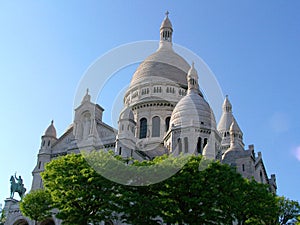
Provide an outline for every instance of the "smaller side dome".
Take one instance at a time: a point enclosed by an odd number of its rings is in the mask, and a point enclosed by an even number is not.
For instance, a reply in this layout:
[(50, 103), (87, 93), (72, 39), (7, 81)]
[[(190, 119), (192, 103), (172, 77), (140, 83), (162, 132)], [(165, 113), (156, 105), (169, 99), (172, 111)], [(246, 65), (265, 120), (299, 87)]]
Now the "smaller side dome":
[(239, 128), (236, 122), (234, 121), (233, 121), (230, 127), (230, 148), (226, 150), (222, 157), (222, 160), (227, 163), (233, 161), (233, 159), (242, 154), (243, 154), (244, 150), (240, 144), (238, 143), (237, 136), (239, 133)]
[(52, 137), (56, 138), (56, 134), (57, 136), (56, 131), (56, 130), (54, 126), (54, 122), (52, 119), (50, 126), (46, 129), (45, 134), (45, 136)]
[(197, 72), (193, 64), (187, 76), (188, 82), (188, 90), (187, 95), (182, 98), (177, 104), (174, 109), (171, 116), (170, 123), (173, 126), (178, 126), (182, 127), (189, 126), (193, 125), (194, 126), (204, 127), (208, 129), (215, 129), (216, 125), (215, 118), (212, 110), (206, 100), (204, 99), (199, 90), (198, 77)]

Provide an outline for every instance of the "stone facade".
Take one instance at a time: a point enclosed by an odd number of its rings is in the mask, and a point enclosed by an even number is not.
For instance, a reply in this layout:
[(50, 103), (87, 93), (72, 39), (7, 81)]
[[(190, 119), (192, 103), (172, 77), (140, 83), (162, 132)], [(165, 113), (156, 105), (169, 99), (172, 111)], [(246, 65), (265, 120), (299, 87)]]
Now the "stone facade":
[[(276, 180), (275, 175), (268, 177), (260, 151), (256, 155), (253, 144), (245, 149), (243, 141), (243, 133), (232, 113), (232, 106), (227, 95), (224, 101), (221, 119), (217, 125), (213, 111), (201, 92), (199, 86), (197, 72), (193, 64), (191, 66), (179, 55), (172, 49), (172, 39), (173, 29), (167, 14), (160, 27), (160, 42), (158, 50), (143, 61), (134, 74), (129, 87), (124, 96), (124, 108), (120, 114), (117, 130), (102, 121), (102, 117), (104, 110), (101, 106), (91, 102), (91, 97), (87, 91), (81, 103), (75, 110), (75, 116), (73, 122), (59, 138), (57, 136), (53, 120), (41, 138), (41, 145), (37, 158), (37, 163), (32, 173), (33, 177), (31, 190), (43, 188), (43, 184), (40, 175), (47, 163), (59, 156), (74, 152), (78, 153), (82, 149), (102, 149), (106, 150), (114, 149), (116, 154), (126, 158), (134, 158), (140, 160), (149, 160), (164, 154), (172, 154), (176, 156), (180, 154), (199, 154), (210, 159), (215, 159), (233, 166), (247, 179), (254, 179), (259, 182), (269, 184), (271, 191), (276, 192)], [(28, 218), (23, 217), (20, 213), (17, 200), (7, 199), (4, 204), (8, 220), (6, 224), (10, 225), (33, 224)], [(62, 223), (54, 217), (42, 223), (42, 225)], [(119, 224), (115, 220), (114, 224)]]

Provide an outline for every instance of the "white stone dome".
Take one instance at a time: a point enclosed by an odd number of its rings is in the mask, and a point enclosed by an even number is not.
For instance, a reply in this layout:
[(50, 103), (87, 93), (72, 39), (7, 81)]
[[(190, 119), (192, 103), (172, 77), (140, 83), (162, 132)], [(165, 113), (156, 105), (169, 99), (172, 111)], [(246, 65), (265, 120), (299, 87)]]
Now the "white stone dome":
[(180, 100), (173, 110), (170, 122), (171, 126), (178, 126), (182, 127), (189, 126), (194, 126), (201, 127), (209, 129), (216, 128), (216, 123), (214, 115), (212, 110), (209, 105), (202, 96), (195, 92), (190, 92), (184, 97)]
[(137, 84), (143, 83), (143, 81), (147, 82), (152, 78), (156, 79), (161, 78), (169, 80), (178, 84), (183, 87), (187, 88), (187, 83), (186, 76), (190, 66), (181, 56), (174, 52), (171, 46), (165, 45), (161, 45), (161, 46), (157, 51), (145, 59), (139, 66), (135, 72), (131, 81), (131, 87)]
[(52, 119), (50, 126), (46, 129), (45, 134), (45, 136), (51, 137), (55, 137), (56, 138), (57, 133), (56, 135), (56, 130), (53, 123), (54, 123)]

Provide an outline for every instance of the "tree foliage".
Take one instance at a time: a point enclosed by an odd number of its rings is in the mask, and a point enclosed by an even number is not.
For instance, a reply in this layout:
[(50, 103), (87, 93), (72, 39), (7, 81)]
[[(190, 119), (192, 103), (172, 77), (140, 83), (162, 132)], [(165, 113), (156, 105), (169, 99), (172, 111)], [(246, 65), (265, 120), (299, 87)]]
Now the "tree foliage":
[[(65, 224), (86, 224), (118, 218), (124, 223), (135, 224), (160, 224), (162, 219), (166, 224), (231, 224), (234, 220), (239, 224), (278, 224), (277, 220), (279, 209), (276, 197), (267, 190), (267, 186), (253, 181), (246, 180), (230, 166), (215, 162), (206, 161), (200, 156), (184, 156), (176, 158), (166, 156), (158, 157), (151, 161), (130, 161), (130, 165), (108, 153), (101, 151), (82, 154), (70, 154), (51, 161), (47, 166), (42, 176), (46, 190), (50, 192), (54, 207), (59, 210), (57, 217), (63, 220)], [(169, 177), (171, 173), (176, 174), (166, 179), (161, 179)], [(155, 184), (155, 180), (163, 180)], [(93, 168), (88, 165), (93, 164)]]
[(22, 214), (28, 217), (36, 222), (39, 222), (50, 217), (51, 217), (52, 201), (51, 196), (49, 192), (43, 189), (38, 189), (40, 190), (35, 190), (31, 192), (24, 196), (24, 197), (20, 203), (20, 207)]
[(57, 217), (63, 220), (64, 224), (81, 224), (96, 223), (99, 221), (104, 221), (112, 217), (112, 203), (115, 197), (114, 192), (114, 186), (111, 181), (107, 180), (97, 173), (96, 173), (94, 169), (89, 166), (81, 154), (71, 154), (57, 158), (46, 165), (46, 169), (42, 174), (42, 178), (46, 189), (50, 191), (53, 202), (53, 206), (59, 210)]
[(299, 202), (283, 197), (278, 197), (279, 215), (279, 224), (282, 225), (286, 224), (288, 221), (292, 219), (297, 220), (297, 222), (300, 222), (300, 206)]
[(1, 212), (0, 221), (0, 225), (4, 225), (6, 220), (4, 209), (2, 209)]
[[(158, 218), (162, 218), (165, 223), (172, 224), (231, 224), (233, 220), (241, 224), (270, 224), (277, 215), (277, 208), (275, 196), (267, 191), (267, 187), (254, 181), (249, 181), (245, 179), (231, 167), (217, 162), (203, 162), (202, 156), (191, 156), (186, 164), (175, 175), (164, 181), (159, 183), (145, 186), (123, 186), (120, 201), (118, 210), (125, 222), (133, 224), (152, 224), (159, 224)], [(134, 166), (145, 166), (146, 162), (135, 162)], [(204, 164), (208, 167), (199, 171), (199, 166)], [(157, 158), (155, 163), (162, 163)], [(150, 165), (154, 162), (148, 162)]]

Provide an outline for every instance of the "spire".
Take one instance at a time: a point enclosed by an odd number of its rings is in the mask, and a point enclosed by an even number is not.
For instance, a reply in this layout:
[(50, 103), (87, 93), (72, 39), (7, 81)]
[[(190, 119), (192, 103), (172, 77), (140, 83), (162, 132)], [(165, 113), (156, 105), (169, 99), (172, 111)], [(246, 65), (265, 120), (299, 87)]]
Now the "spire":
[(198, 74), (194, 66), (194, 62), (192, 62), (192, 65), (189, 70), (187, 75), (188, 89), (188, 93), (192, 91), (194, 91), (198, 93), (200, 93), (198, 82)]
[(229, 132), (230, 128), (231, 125), (234, 120), (235, 122), (235, 120), (232, 113), (232, 106), (229, 100), (228, 95), (226, 95), (224, 102), (222, 106), (223, 112), (217, 128), (220, 133), (227, 131)]
[(89, 90), (87, 87), (86, 93), (82, 101), (82, 103), (86, 102), (90, 102), (91, 98), (90, 93), (89, 95)]
[(163, 21), (160, 27), (160, 41), (161, 43), (166, 42), (172, 43), (172, 36), (173, 30), (171, 22), (168, 17), (169, 13), (167, 10), (165, 14), (166, 16)]
[(223, 110), (223, 112), (230, 112), (231, 114), (232, 110), (232, 106), (228, 98), (228, 95), (226, 95), (222, 108)]
[(238, 141), (241, 146), (244, 146), (243, 141), (243, 134), (232, 112), (232, 106), (229, 100), (228, 95), (226, 95), (226, 97), (222, 106), (223, 112), (219, 122), (217, 128), (222, 137), (222, 141), (221, 143), (223, 147), (227, 147), (231, 146), (231, 128), (234, 128), (235, 133), (239, 133), (234, 138)]

